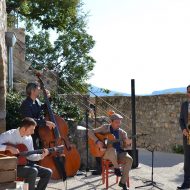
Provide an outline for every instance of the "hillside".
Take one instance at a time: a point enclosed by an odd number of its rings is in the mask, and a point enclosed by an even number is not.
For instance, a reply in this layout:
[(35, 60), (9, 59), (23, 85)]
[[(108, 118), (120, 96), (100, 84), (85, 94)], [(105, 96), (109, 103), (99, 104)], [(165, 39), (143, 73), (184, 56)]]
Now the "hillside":
[[(121, 92), (110, 90), (107, 94), (104, 89), (97, 87), (92, 85), (90, 89), (89, 90), (93, 93), (90, 93), (90, 96), (93, 97), (96, 95), (97, 96), (129, 96), (132, 94), (128, 93)], [(186, 93), (186, 87), (180, 87), (178, 88), (173, 88), (167, 89), (156, 91), (154, 91), (150, 94), (143, 95), (143, 96), (158, 95), (165, 94), (182, 93)]]

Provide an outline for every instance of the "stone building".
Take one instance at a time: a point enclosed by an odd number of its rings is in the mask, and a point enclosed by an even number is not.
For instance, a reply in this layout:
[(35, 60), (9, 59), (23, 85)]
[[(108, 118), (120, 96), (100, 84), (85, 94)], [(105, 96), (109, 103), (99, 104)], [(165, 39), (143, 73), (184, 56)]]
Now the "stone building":
[[(31, 64), (31, 63), (25, 60), (25, 54), (26, 50), (25, 41), (25, 31), (23, 28), (19, 28), (17, 29), (9, 29), (10, 32), (14, 32), (15, 35), (17, 39), (17, 41), (14, 47), (13, 56), (14, 63), (13, 72), (13, 80), (14, 84), (13, 86), (14, 90), (23, 94), (25, 93), (25, 88), (27, 83), (30, 82), (36, 82), (39, 80), (38, 79), (35, 75), (34, 71), (30, 70), (29, 68)], [(45, 69), (42, 73), (42, 79), (47, 89), (56, 90), (57, 88), (57, 78), (56, 74), (50, 71), (46, 70)]]
[(7, 55), (5, 41), (5, 33), (7, 29), (7, 22), (6, 7), (5, 0), (1, 0), (0, 3), (0, 133), (5, 130), (6, 124), (6, 73)]

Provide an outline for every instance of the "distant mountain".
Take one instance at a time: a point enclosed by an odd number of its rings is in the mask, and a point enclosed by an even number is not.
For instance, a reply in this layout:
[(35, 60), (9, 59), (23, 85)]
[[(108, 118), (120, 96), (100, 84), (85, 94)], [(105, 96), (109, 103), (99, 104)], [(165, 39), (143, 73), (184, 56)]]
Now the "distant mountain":
[[(105, 91), (109, 91), (107, 89), (105, 90), (102, 88), (97, 87), (92, 85), (89, 90), (91, 91), (90, 94), (91, 97), (98, 96), (130, 96), (132, 95), (127, 93), (115, 91), (110, 90), (107, 94)], [(181, 87), (179, 88), (173, 88), (167, 89), (156, 91), (154, 91), (150, 94), (143, 95), (137, 94), (140, 96), (145, 96), (158, 95), (165, 94), (182, 93), (186, 93), (186, 87)]]
[[(105, 91), (103, 88), (100, 88), (92, 85), (89, 90), (91, 91), (90, 94), (91, 98), (92, 97), (96, 96), (94, 95), (99, 96), (129, 96), (131, 95), (123, 92), (114, 91), (106, 89)], [(107, 94), (106, 91), (109, 91)]]
[(157, 91), (153, 91), (151, 95), (155, 95), (166, 94), (181, 93), (186, 93), (186, 87), (181, 87), (179, 88), (174, 88), (168, 89)]

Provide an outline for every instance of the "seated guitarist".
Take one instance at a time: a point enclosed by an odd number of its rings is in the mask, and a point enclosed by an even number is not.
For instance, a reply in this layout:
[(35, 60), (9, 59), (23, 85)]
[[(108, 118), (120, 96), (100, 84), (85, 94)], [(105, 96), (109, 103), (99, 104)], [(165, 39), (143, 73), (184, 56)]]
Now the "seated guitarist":
[(128, 188), (126, 185), (126, 181), (129, 175), (129, 172), (131, 168), (133, 160), (132, 159), (130, 155), (122, 150), (121, 146), (122, 144), (123, 143), (126, 145), (131, 145), (131, 141), (132, 140), (128, 139), (127, 134), (124, 130), (120, 128), (123, 117), (121, 115), (114, 113), (110, 116), (111, 123), (103, 125), (98, 128), (89, 131), (89, 137), (93, 139), (96, 143), (99, 148), (102, 149), (104, 145), (103, 144), (95, 135), (96, 133), (105, 134), (111, 133), (112, 134), (115, 136), (115, 139), (121, 139), (122, 141), (122, 143), (120, 142), (114, 143), (112, 147), (107, 148), (103, 157), (105, 159), (107, 159), (111, 161), (114, 167), (114, 172), (117, 176), (121, 176), (121, 172), (119, 168), (118, 161), (120, 161), (125, 164), (122, 164), (122, 168), (123, 170), (121, 179), (119, 183), (119, 186), (123, 188), (123, 190), (128, 190)]
[[(18, 166), (17, 169), (17, 176), (23, 178), (24, 178), (25, 182), (29, 184), (29, 190), (39, 190), (45, 190), (48, 183), (51, 177), (52, 172), (51, 169), (40, 166), (29, 161), (38, 161), (44, 158), (49, 153), (47, 149), (44, 149), (44, 152), (41, 154), (34, 154), (27, 157), (28, 163), (27, 165), (23, 166)], [(9, 151), (13, 154), (15, 155), (19, 153), (18, 149), (12, 146), (3, 144), (7, 143), (15, 145), (19, 144), (23, 144), (28, 148), (28, 152), (34, 150), (33, 145), (33, 141), (31, 136), (34, 132), (36, 125), (37, 125), (34, 119), (27, 117), (23, 119), (19, 128), (10, 130), (0, 134), (0, 151), (4, 151), (8, 150)], [(37, 188), (35, 189), (35, 184), (37, 176), (41, 178), (40, 179), (38, 183)]]

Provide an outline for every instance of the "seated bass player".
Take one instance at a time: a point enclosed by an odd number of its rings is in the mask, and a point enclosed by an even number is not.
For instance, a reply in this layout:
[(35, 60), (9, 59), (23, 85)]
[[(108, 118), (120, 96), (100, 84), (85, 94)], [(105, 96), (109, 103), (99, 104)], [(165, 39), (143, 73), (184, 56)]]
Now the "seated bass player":
[[(123, 117), (117, 113), (113, 113), (110, 117), (111, 122), (112, 123), (103, 125), (98, 128), (91, 130), (89, 130), (89, 138), (93, 139), (96, 144), (100, 149), (104, 149), (104, 145), (96, 136), (97, 133), (102, 134), (112, 134), (115, 138), (116, 139), (121, 139), (121, 141), (114, 142), (112, 147), (108, 147), (105, 151), (104, 156), (103, 154), (103, 159), (107, 159), (111, 161), (114, 167), (114, 171), (115, 175), (120, 176), (122, 176), (120, 182), (119, 181), (119, 186), (123, 188), (123, 190), (128, 190), (128, 188), (126, 185), (126, 181), (129, 175), (129, 172), (131, 168), (133, 160), (132, 159), (130, 155), (122, 149), (122, 144), (129, 145), (131, 145), (131, 140), (127, 137), (127, 133), (122, 129), (120, 128)], [(123, 163), (122, 166), (122, 175), (119, 168), (118, 161), (120, 161)]]
[[(24, 144), (30, 152), (34, 150), (33, 145), (33, 141), (31, 136), (34, 132), (35, 128), (37, 124), (34, 119), (27, 117), (23, 119), (19, 128), (10, 130), (0, 134), (0, 151), (8, 151), (14, 155), (15, 155), (19, 154), (19, 150), (15, 147), (10, 145), (12, 144), (13, 145)], [(27, 157), (28, 161), (26, 165), (22, 166), (18, 165), (17, 170), (17, 176), (23, 178), (24, 178), (25, 182), (29, 184), (29, 190), (45, 190), (48, 183), (50, 179), (52, 174), (52, 170), (48, 168), (42, 167), (38, 165), (33, 163), (33, 161), (38, 161), (42, 159), (49, 154), (49, 151), (45, 148), (42, 154), (34, 154)], [(36, 179), (37, 177), (41, 177), (38, 183), (36, 189), (35, 186)]]

